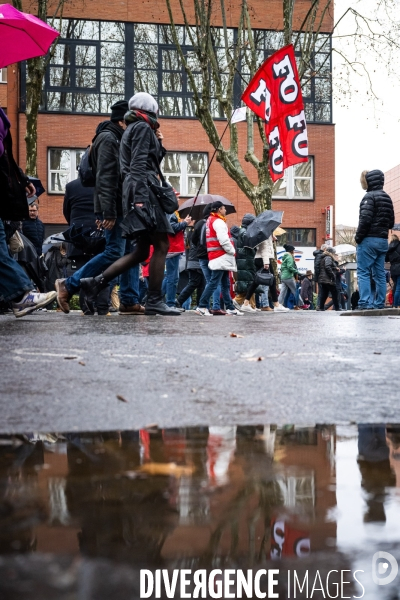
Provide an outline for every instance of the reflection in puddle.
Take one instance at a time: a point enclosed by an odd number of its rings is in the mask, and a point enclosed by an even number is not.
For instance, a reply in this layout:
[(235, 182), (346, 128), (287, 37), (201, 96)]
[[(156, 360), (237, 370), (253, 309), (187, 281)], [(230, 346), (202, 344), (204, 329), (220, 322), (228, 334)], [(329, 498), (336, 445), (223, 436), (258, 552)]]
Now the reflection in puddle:
[(351, 568), (365, 568), (376, 551), (395, 548), (400, 540), (400, 427), (379, 425), (298, 427), (265, 425), (256, 427), (214, 427), (93, 433), (56, 434), (4, 437), (0, 438), (0, 554), (43, 552), (101, 557), (149, 568), (222, 568), (239, 564), (246, 568), (280, 558), (301, 558), (340, 553), (351, 557)]

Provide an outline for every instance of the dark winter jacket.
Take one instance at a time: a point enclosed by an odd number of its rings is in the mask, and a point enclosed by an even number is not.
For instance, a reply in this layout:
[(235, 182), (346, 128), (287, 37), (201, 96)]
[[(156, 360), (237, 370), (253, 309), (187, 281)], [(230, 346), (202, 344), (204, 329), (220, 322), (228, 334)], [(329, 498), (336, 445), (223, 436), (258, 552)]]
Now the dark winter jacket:
[(342, 280), (341, 276), (345, 273), (345, 269), (341, 268), (339, 268), (339, 263), (335, 260), (334, 259), (334, 264), (337, 270), (335, 270), (336, 284), (336, 289), (341, 292), (342, 290)]
[(94, 213), (101, 213), (104, 219), (115, 219), (119, 216), (122, 216), (122, 182), (120, 172), (119, 152), (120, 148), (120, 143), (123, 133), (123, 129), (116, 124), (110, 121), (104, 121), (97, 126), (95, 138), (93, 140), (90, 157), (93, 170), (95, 173), (96, 181), (94, 191)]
[(300, 293), (303, 300), (304, 301), (308, 300), (311, 304), (313, 301), (313, 286), (312, 281), (308, 277), (304, 277), (304, 278), (301, 285), (301, 289)]
[(313, 252), (314, 257), (314, 273), (315, 281), (318, 281), (319, 277), (320, 266), (321, 260), (324, 254), (323, 250), (320, 249)]
[(7, 220), (20, 220), (29, 219), (29, 211), (25, 188), (29, 183), (27, 177), (15, 162), (12, 151), (12, 138), (9, 131), (3, 140), (4, 148), (4, 152), (0, 157), (0, 218)]
[(359, 222), (355, 237), (355, 241), (359, 244), (367, 237), (374, 237), (387, 239), (388, 235), (388, 230), (393, 228), (394, 222), (394, 212), (392, 200), (387, 193), (383, 191), (384, 179), (384, 175), (382, 171), (378, 170), (374, 170), (366, 173), (366, 178), (368, 186), (367, 192), (363, 198), (360, 205)]
[(385, 261), (390, 263), (390, 273), (392, 276), (399, 277), (400, 275), (400, 240), (396, 241), (392, 241), (389, 245), (388, 251), (386, 255)]
[(331, 253), (327, 252), (324, 252), (320, 265), (320, 270), (318, 282), (319, 284), (336, 285), (336, 270), (335, 261)]
[[(133, 237), (153, 227), (153, 230), (173, 235), (174, 232), (156, 197), (151, 191), (149, 184), (159, 185), (158, 172), (159, 166), (166, 152), (149, 124), (143, 121), (138, 121), (129, 125), (125, 131), (121, 141), (120, 152), (120, 161), (123, 184), (123, 205), (124, 223), (122, 227), (128, 236)], [(134, 208), (135, 204), (143, 204), (142, 217), (139, 211)]]
[[(70, 226), (74, 225), (78, 227), (82, 225), (85, 229), (96, 229), (94, 210), (94, 188), (83, 186), (79, 178), (72, 181), (66, 185), (63, 207), (63, 213), (66, 220)], [(67, 254), (68, 258), (82, 255), (82, 251), (75, 248), (72, 244), (68, 244)]]
[(247, 231), (247, 227), (241, 227), (237, 237), (236, 250), (236, 256), (237, 272), (235, 290), (237, 294), (243, 294), (247, 292), (248, 288), (255, 278), (256, 269), (254, 260), (255, 260), (256, 249), (249, 248), (244, 246), (245, 238)]
[(187, 257), (187, 269), (197, 270), (201, 270), (200, 264), (197, 255), (198, 248), (193, 242), (194, 232), (194, 228), (191, 227), (186, 230), (186, 242), (189, 246)]
[(34, 219), (29, 219), (23, 222), (22, 227), (22, 231), (25, 236), (32, 242), (35, 247), (38, 256), (42, 256), (42, 249), (43, 243), (45, 236), (45, 228), (43, 222), (38, 218)]
[(206, 247), (201, 244), (201, 234), (203, 227), (206, 223), (206, 219), (201, 219), (196, 222), (191, 240), (191, 245), (196, 248), (196, 256), (197, 260), (202, 259), (208, 259), (208, 255)]

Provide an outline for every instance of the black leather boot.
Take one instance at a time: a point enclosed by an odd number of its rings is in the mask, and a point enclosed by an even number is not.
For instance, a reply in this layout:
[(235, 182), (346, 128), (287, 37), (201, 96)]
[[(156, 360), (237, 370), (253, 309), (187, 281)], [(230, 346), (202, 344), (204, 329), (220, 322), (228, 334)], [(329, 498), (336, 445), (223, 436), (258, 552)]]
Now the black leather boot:
[(148, 293), (147, 300), (145, 306), (145, 315), (158, 315), (156, 314), (167, 316), (179, 316), (181, 313), (181, 311), (175, 308), (168, 306), (162, 299), (162, 295), (158, 292), (153, 292), (149, 291)]
[(104, 279), (103, 273), (95, 277), (86, 278), (80, 279), (80, 288), (84, 293), (89, 303), (95, 303), (96, 297), (103, 289), (107, 287), (109, 282)]

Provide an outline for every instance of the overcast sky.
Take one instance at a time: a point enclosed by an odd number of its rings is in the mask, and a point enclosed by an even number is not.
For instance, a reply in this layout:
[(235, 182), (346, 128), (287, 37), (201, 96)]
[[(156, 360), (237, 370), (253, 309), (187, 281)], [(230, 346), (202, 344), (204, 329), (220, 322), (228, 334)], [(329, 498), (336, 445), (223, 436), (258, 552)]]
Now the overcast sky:
[[(380, 169), (385, 172), (400, 163), (400, 82), (389, 79), (383, 67), (375, 64), (373, 59), (366, 53), (365, 61), (373, 80), (373, 86), (380, 98), (379, 102), (368, 101), (366, 81), (359, 78), (356, 86), (357, 92), (353, 92), (350, 101), (343, 103), (343, 97), (334, 98), (333, 120), (336, 126), (336, 224), (357, 225), (359, 204), (364, 192), (360, 187), (359, 178), (362, 170)], [(335, 0), (335, 21), (351, 5), (361, 12), (377, 5), (375, 0), (366, 0), (350, 2), (346, 0)], [(334, 52), (334, 65), (338, 62)], [(400, 9), (397, 17), (400, 21)]]

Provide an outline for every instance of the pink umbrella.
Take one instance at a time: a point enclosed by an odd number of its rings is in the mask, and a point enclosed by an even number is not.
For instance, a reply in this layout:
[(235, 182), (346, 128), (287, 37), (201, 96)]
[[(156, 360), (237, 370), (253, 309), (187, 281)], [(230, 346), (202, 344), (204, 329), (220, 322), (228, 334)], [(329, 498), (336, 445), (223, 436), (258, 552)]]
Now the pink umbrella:
[(24, 13), (19, 11), (9, 4), (2, 4), (0, 7), (0, 68), (6, 67), (10, 64), (38, 56), (45, 55), (53, 42), (60, 33), (51, 27), (38, 18), (30, 14)]

